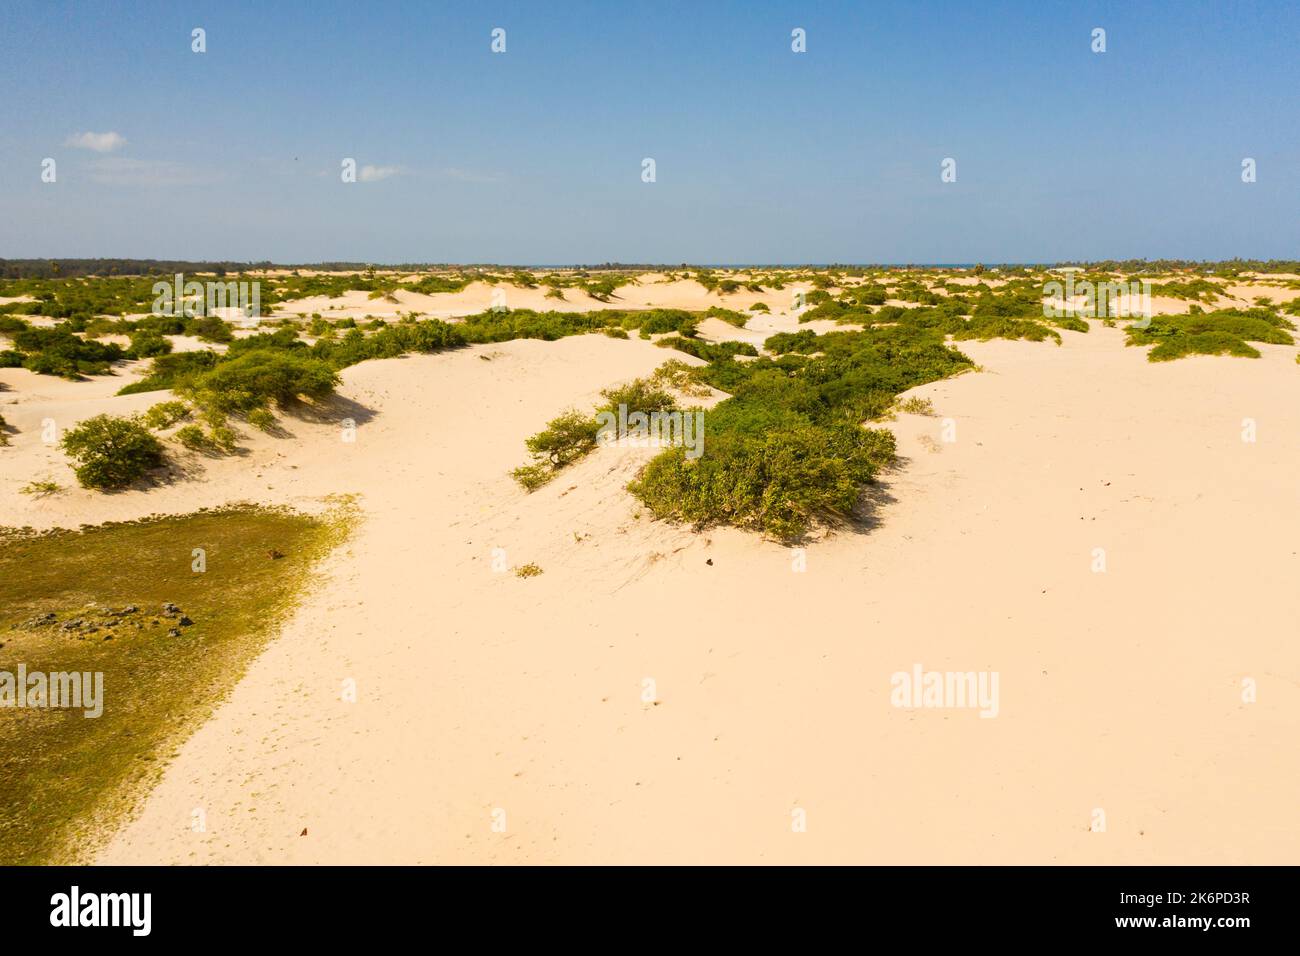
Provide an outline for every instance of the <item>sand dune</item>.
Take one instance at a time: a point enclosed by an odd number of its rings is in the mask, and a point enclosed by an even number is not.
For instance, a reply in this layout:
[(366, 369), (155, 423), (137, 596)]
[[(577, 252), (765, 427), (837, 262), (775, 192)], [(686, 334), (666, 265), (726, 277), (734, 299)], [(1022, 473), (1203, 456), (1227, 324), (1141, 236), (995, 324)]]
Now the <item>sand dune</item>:
[[(941, 417), (902, 416), (893, 424), (905, 462), (879, 487), (873, 527), (811, 544), (801, 573), (791, 550), (733, 530), (696, 533), (650, 521), (623, 487), (647, 452), (604, 448), (530, 497), (505, 474), (524, 459), (522, 439), (566, 406), (589, 407), (601, 387), (652, 370), (666, 355), (648, 343), (591, 336), (552, 342), (520, 341), (347, 368), (342, 400), (361, 421), (355, 444), (341, 442), (337, 423), (288, 420), (293, 442), (254, 435), (245, 459), (199, 461), (195, 480), (142, 493), (101, 496), (74, 490), (36, 503), (14, 495), (7, 478), (41, 450), (22, 440), (0, 459), (0, 506), (19, 523), (45, 525), (199, 507), (241, 497), (306, 505), (331, 492), (361, 492), (365, 519), (352, 542), (323, 565), (319, 586), (212, 719), (184, 744), (137, 816), (100, 852), (101, 862), (1287, 862), (1300, 848), (1291, 813), (1300, 798), (1300, 771), (1290, 756), (1300, 724), (1300, 654), (1295, 645), (1298, 514), (1294, 491), (1300, 411), (1294, 349), (1266, 346), (1260, 361), (1196, 358), (1157, 366), (1096, 322), (1090, 335), (1065, 333), (1065, 344), (962, 343), (985, 371), (922, 387)], [(891, 707), (890, 675), (914, 667), (1000, 672), (999, 716)], [(508, 569), (535, 561), (545, 573), (527, 580), (492, 570), (496, 547)], [(134, 407), (158, 396), (87, 399), (82, 410)], [(1242, 678), (1258, 681), (1259, 702), (1241, 703)], [(1258, 442), (1241, 442), (1242, 418), (1257, 419)], [(1095, 807), (1106, 811), (1107, 833), (1088, 832)], [(207, 832), (189, 830), (194, 808), (206, 809)], [(339, 699), (344, 679), (357, 681), (357, 703)], [(794, 809), (807, 811), (807, 833), (791, 832)], [(1091, 571), (1096, 547), (1106, 549), (1107, 572)], [(655, 681), (657, 704), (643, 701), (644, 679)]]
[(743, 311), (756, 302), (763, 302), (775, 310), (791, 305), (796, 291), (809, 291), (811, 284), (798, 281), (779, 291), (768, 289), (760, 293), (744, 290), (726, 294), (711, 292), (694, 280), (657, 281), (664, 277), (646, 273), (637, 283), (622, 286), (606, 301), (597, 300), (579, 288), (564, 289), (565, 299), (548, 298), (546, 287), (527, 288), (506, 282), (492, 284), (481, 281), (472, 282), (461, 292), (425, 294), (399, 290), (393, 294), (396, 303), (383, 298), (371, 298), (368, 292), (350, 291), (336, 297), (317, 296), (278, 303), (273, 311), (275, 315), (320, 314), (326, 318), (363, 317), (389, 318), (411, 312), (442, 318), (476, 314), (500, 304), (516, 310), (587, 312), (608, 309), (634, 309), (665, 308), (704, 310), (714, 305)]

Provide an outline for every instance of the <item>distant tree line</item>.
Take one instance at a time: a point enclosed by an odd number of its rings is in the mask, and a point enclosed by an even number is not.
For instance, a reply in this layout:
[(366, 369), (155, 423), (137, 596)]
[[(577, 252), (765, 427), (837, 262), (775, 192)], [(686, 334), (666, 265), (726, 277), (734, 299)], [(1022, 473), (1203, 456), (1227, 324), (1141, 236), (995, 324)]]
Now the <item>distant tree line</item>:
[[(409, 272), (447, 270), (506, 270), (526, 268), (556, 268), (580, 272), (689, 270), (708, 266), (607, 262), (595, 265), (583, 264), (550, 266), (532, 265), (421, 263), (380, 264), (338, 261), (298, 263), (169, 260), (118, 258), (91, 258), (83, 259), (0, 259), (0, 279), (53, 279), (95, 276), (148, 276), (207, 273), (219, 276), (276, 269), (350, 273), (379, 269)], [(1141, 259), (1057, 262), (1055, 267), (1076, 266), (1102, 271), (1130, 273), (1188, 271), (1227, 276), (1248, 272), (1300, 273), (1300, 260), (1236, 259), (1217, 261), (1171, 259)], [(952, 266), (913, 264), (839, 264), (798, 266), (747, 264), (727, 268), (828, 270), (853, 275), (870, 270), (909, 271), (957, 268)], [(994, 267), (1003, 272), (1051, 266), (1045, 263), (980, 264), (972, 270), (978, 274)]]

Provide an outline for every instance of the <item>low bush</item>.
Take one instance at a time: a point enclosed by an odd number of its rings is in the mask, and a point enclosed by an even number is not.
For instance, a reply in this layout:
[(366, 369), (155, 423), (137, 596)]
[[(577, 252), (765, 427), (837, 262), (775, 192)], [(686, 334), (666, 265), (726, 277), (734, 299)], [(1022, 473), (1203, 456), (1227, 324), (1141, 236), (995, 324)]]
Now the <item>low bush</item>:
[(172, 343), (158, 332), (147, 330), (140, 330), (131, 335), (128, 352), (130, 356), (138, 359), (149, 358), (170, 353), (172, 349)]
[(1148, 326), (1141, 328), (1131, 325), (1126, 329), (1128, 345), (1156, 345), (1147, 356), (1150, 361), (1169, 361), (1192, 354), (1223, 355), (1256, 358), (1261, 354), (1249, 342), (1292, 345), (1294, 340), (1290, 333), (1295, 327), (1290, 321), (1266, 308), (1253, 308), (1248, 310), (1231, 309), (1180, 315), (1163, 315), (1154, 317)]
[(158, 430), (169, 428), (189, 415), (189, 407), (182, 401), (167, 401), (153, 405), (142, 414), (141, 420), (149, 429)]
[(679, 336), (669, 336), (655, 342), (658, 347), (672, 348), (708, 362), (727, 361), (736, 355), (757, 356), (759, 351), (750, 343), (731, 341), (719, 343), (711, 343)]
[(105, 344), (83, 339), (67, 327), (61, 325), (53, 328), (28, 327), (12, 335), (14, 350), (23, 354), (23, 367), (39, 374), (56, 375), (75, 380), (84, 375), (98, 375), (109, 374), (111, 364), (126, 357), (124, 350), (114, 343)]
[(601, 394), (606, 403), (596, 410), (617, 412), (621, 405), (631, 412), (642, 412), (647, 414), (658, 411), (670, 411), (676, 406), (675, 399), (657, 382), (647, 379), (637, 379), (624, 385), (604, 390)]
[(788, 541), (804, 535), (813, 519), (836, 524), (852, 516), (863, 485), (873, 480), (879, 468), (893, 459), (894, 441), (890, 432), (850, 426), (825, 427), (791, 420), (758, 432), (712, 427), (706, 417), (705, 455), (692, 461), (683, 447), (671, 448), (656, 456), (630, 488), (661, 519), (686, 521), (701, 526), (720, 522), (763, 532)]
[(122, 395), (169, 389), (178, 390), (183, 384), (192, 380), (199, 374), (215, 367), (220, 357), (217, 353), (205, 350), (173, 353), (156, 357), (153, 361), (149, 373), (144, 379), (126, 386), (119, 390), (118, 394)]
[(65, 452), (78, 463), (73, 470), (78, 480), (84, 487), (106, 489), (120, 488), (131, 484), (163, 463), (163, 445), (138, 420), (102, 414), (87, 420), (65, 432), (61, 444)]
[(176, 441), (185, 447), (194, 450), (202, 450), (208, 448), (208, 441), (207, 436), (201, 427), (196, 424), (188, 424), (179, 429), (172, 437)]
[(332, 365), (320, 359), (285, 350), (259, 349), (242, 353), (180, 384), (178, 390), (204, 407), (224, 412), (246, 412), (265, 407), (271, 402), (284, 406), (300, 398), (320, 399), (331, 395), (340, 378)]
[(945, 344), (942, 329), (893, 324), (857, 332), (838, 331), (816, 336), (810, 329), (769, 337), (764, 347), (778, 355), (740, 363), (728, 355), (718, 355), (696, 373), (702, 381), (732, 396), (705, 413), (703, 454), (692, 459), (685, 448), (670, 448), (654, 458), (630, 487), (656, 517), (704, 526), (718, 522), (748, 528), (785, 540), (798, 539), (815, 522), (834, 524), (850, 519), (863, 488), (894, 455), (894, 440), (890, 432), (862, 427), (862, 423), (887, 413), (901, 391), (972, 368), (970, 359)]
[(581, 458), (595, 448), (600, 425), (592, 416), (573, 411), (569, 411), (550, 421), (545, 429), (526, 440), (526, 447), (536, 457), (547, 462), (557, 470)]
[(273, 431), (277, 426), (277, 421), (275, 417), (268, 409), (261, 408), (251, 410), (247, 415), (247, 419), (249, 424), (265, 432)]
[(743, 328), (750, 317), (738, 311), (717, 306), (712, 306), (704, 314), (708, 317), (718, 318), (738, 328)]

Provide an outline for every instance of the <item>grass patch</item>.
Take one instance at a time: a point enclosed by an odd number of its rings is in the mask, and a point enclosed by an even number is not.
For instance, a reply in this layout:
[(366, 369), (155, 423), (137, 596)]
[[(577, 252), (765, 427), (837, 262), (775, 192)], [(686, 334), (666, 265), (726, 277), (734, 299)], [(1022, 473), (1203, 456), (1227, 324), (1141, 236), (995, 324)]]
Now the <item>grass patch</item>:
[[(0, 671), (15, 673), (20, 663), (30, 672), (103, 672), (103, 715), (88, 720), (80, 710), (0, 707), (0, 864), (59, 863), (84, 859), (105, 827), (116, 822), (160, 775), (164, 763), (241, 676), (300, 593), (312, 564), (345, 536), (353, 512), (344, 502), (325, 518), (274, 509), (236, 507), (187, 515), (40, 534), (5, 532), (0, 537)], [(205, 549), (206, 572), (192, 571), (194, 548)], [(178, 606), (179, 614), (162, 613), (165, 601)], [(113, 615), (133, 605), (138, 612)], [(50, 614), (54, 622), (35, 623)]]

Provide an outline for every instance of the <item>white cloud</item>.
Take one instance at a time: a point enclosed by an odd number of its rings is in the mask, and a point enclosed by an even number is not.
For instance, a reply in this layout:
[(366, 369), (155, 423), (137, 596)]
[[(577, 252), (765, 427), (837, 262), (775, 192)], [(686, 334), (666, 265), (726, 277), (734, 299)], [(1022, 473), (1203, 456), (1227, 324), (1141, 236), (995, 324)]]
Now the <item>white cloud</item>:
[(125, 145), (126, 139), (118, 133), (113, 131), (99, 133), (87, 131), (70, 136), (66, 142), (67, 146), (103, 153), (111, 152)]
[(364, 165), (359, 168), (358, 179), (362, 182), (373, 182), (383, 180), (399, 173), (401, 168), (394, 166), (384, 166)]

